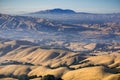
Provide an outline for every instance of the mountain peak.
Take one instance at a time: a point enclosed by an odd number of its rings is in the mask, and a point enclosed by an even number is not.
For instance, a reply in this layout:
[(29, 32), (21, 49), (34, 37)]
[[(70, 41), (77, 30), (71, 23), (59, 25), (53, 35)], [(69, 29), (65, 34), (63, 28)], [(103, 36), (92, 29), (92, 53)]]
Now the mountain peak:
[(34, 13), (40, 14), (44, 13), (44, 14), (48, 13), (53, 14), (70, 14), (77, 13), (75, 11), (68, 9), (64, 9), (56, 8), (54, 9), (45, 10), (37, 12)]

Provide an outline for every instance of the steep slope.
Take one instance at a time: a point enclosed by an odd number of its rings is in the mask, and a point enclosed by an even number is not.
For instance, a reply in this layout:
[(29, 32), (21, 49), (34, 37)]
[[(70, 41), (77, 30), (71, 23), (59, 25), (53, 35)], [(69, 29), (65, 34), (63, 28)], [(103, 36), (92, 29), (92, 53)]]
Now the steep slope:
[(57, 24), (55, 24), (49, 21), (44, 19), (31, 17), (17, 16), (13, 16), (2, 14), (0, 14), (0, 30), (4, 30), (15, 29), (21, 29), (25, 30), (23, 29), (27, 30), (25, 29), (30, 30), (45, 31), (49, 31), (47, 30), (51, 31), (54, 30), (52, 31), (56, 30), (56, 32), (58, 28), (57, 27), (56, 28)]
[(14, 16), (2, 14), (0, 14), (0, 31), (5, 30), (13, 30), (11, 29), (19, 31), (26, 30), (26, 31), (28, 30), (30, 34), (30, 32), (31, 30), (43, 32), (48, 32), (48, 33), (52, 31), (52, 33), (57, 32), (64, 31), (62, 32), (68, 33), (73, 32), (77, 33), (79, 31), (90, 30), (94, 31), (92, 30), (96, 30), (97, 29), (90, 28), (86, 27), (88, 28), (82, 26), (72, 25), (62, 24), (55, 21), (56, 22), (51, 21), (47, 19), (38, 18), (34, 17), (26, 16)]
[(65, 80), (74, 80), (72, 79), (77, 80), (119, 80), (120, 78), (119, 79), (120, 75), (120, 74), (118, 74), (110, 73), (109, 70), (104, 68), (104, 67), (99, 66), (97, 67), (92, 67), (84, 68), (72, 71), (67, 72), (65, 75), (64, 74), (62, 78)]
[[(26, 41), (7, 41), (9, 42), (5, 42), (1, 43), (1, 51), (0, 51), (1, 53), (0, 62), (8, 64), (11, 63), (15, 61), (24, 63), (26, 62), (31, 63), (35, 65), (41, 65), (53, 67), (57, 67), (62, 66), (75, 64), (79, 62), (81, 60), (85, 58), (83, 57), (81, 57), (80, 54), (72, 52), (56, 49), (43, 49), (35, 44), (33, 42), (33, 44)], [(10, 50), (7, 50), (8, 49)]]

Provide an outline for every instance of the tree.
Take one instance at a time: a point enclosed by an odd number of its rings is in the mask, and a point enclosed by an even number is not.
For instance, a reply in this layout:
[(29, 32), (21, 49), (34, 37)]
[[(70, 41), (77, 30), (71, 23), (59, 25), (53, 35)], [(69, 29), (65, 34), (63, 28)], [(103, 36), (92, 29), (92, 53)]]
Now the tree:
[(52, 75), (47, 75), (43, 76), (41, 80), (56, 80), (56, 78)]
[(0, 74), (0, 78), (5, 78), (6, 76), (2, 74)]
[(57, 80), (62, 80), (62, 78), (58, 78)]
[(25, 74), (21, 75), (18, 77), (18, 80), (29, 80), (29, 77)]
[(28, 79), (32, 79), (37, 78), (37, 75), (33, 75), (28, 77), (30, 78)]

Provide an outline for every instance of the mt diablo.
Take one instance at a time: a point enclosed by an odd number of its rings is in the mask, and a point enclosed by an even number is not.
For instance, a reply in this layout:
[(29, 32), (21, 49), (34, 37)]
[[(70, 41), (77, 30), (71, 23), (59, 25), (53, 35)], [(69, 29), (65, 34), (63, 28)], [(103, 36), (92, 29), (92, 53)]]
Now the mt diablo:
[(52, 14), (75, 14), (76, 12), (72, 10), (68, 9), (64, 9), (56, 8), (54, 9), (52, 9), (40, 11), (32, 13), (30, 14), (49, 14), (47, 13)]
[(75, 24), (82, 23), (100, 23), (109, 22), (116, 21), (114, 22), (119, 22), (120, 16), (119, 18), (120, 14), (120, 13), (103, 14), (88, 13), (84, 12), (76, 12), (72, 10), (68, 9), (62, 9), (56, 8), (58, 9), (53, 9), (41, 11), (35, 12), (28, 14), (25, 15), (27, 16), (31, 16), (43, 18), (55, 21), (64, 23), (67, 24), (65, 23), (69, 24), (67, 23), (71, 24), (70, 23), (72, 24), (77, 23)]
[[(68, 14), (95, 14), (95, 13), (87, 13), (87, 12), (76, 12), (77, 11), (71, 10), (71, 9), (61, 9), (61, 8), (48, 9), (48, 10), (40, 10), (40, 11), (33, 12), (31, 14), (35, 14), (36, 13), (36, 14), (42, 14), (43, 13), (43, 14), (48, 14), (48, 13), (51, 13), (51, 14), (67, 14), (68, 13)], [(108, 14), (120, 14), (120, 13), (108, 13)], [(98, 13), (99, 15), (100, 13)], [(97, 13), (96, 14), (97, 14)]]

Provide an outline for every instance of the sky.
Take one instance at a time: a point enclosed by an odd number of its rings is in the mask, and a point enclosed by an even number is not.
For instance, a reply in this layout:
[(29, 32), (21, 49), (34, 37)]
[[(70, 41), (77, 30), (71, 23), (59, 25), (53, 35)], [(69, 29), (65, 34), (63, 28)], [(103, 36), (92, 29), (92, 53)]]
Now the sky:
[(22, 14), (26, 13), (39, 11), (42, 10), (51, 9), (58, 8), (67, 9), (71, 9), (78, 12), (82, 12), (97, 13), (120, 13), (120, 0), (0, 0), (0, 13), (11, 14)]

